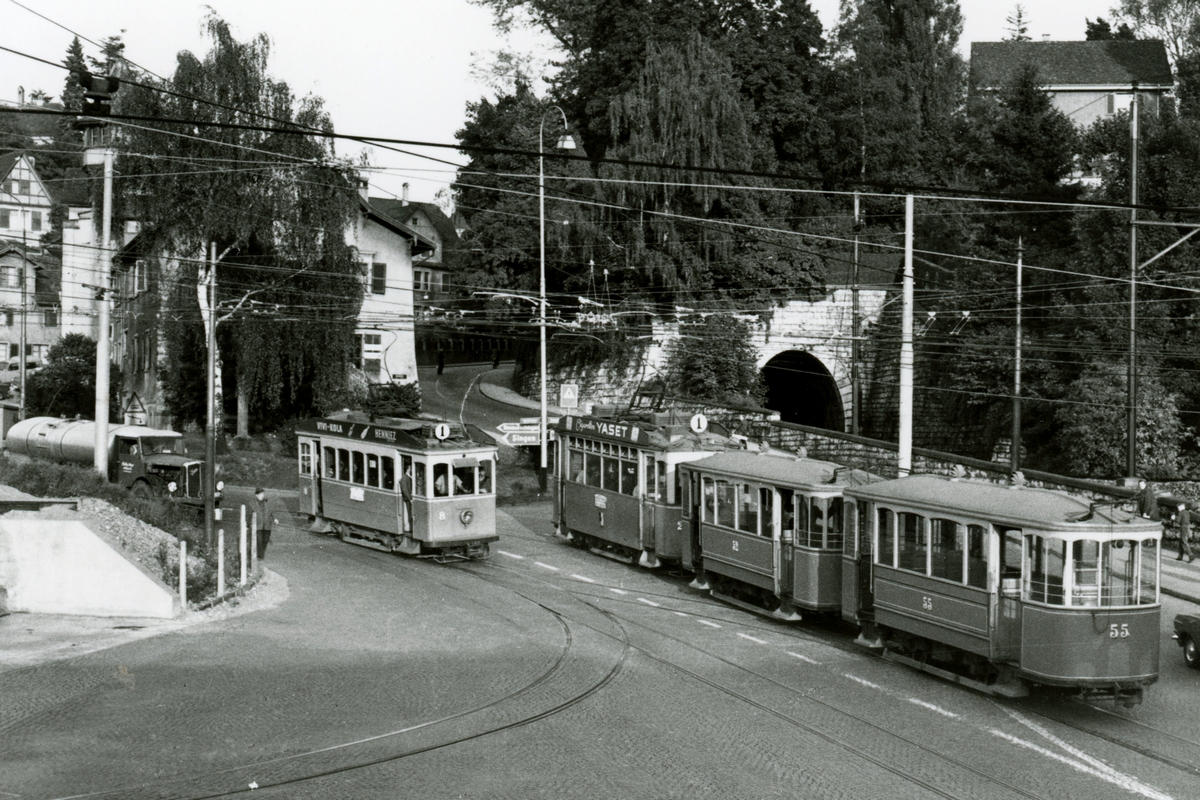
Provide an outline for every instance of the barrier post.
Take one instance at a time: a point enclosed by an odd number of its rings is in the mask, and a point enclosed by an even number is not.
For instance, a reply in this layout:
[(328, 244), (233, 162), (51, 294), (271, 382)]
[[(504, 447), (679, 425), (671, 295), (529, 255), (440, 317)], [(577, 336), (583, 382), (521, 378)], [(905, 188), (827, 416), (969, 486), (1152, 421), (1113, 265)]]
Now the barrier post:
[(252, 573), (257, 567), (257, 539), (258, 535), (257, 516), (257, 512), (253, 512), (251, 516), (250, 550), (251, 568)]
[(239, 564), (240, 570), (239, 585), (245, 585), (247, 581), (247, 554), (246, 550), (247, 544), (246, 513), (246, 508), (244, 504), (241, 507), (239, 531)]
[(218, 530), (217, 543), (217, 553), (218, 557), (217, 572), (217, 597), (223, 596), (225, 592), (225, 572), (224, 555), (225, 551), (224, 542), (224, 533), (223, 528)]
[(179, 590), (182, 608), (183, 613), (187, 611), (187, 573), (186, 569), (187, 549), (187, 544), (186, 540), (180, 540), (179, 586)]

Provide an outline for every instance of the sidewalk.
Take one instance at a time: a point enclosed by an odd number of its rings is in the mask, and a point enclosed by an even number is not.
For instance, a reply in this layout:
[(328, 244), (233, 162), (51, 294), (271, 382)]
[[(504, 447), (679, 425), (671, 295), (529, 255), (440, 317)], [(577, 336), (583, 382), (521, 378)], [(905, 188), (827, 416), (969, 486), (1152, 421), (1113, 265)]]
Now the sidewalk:
[(1173, 543), (1169, 545), (1164, 543), (1162, 553), (1161, 594), (1185, 600), (1200, 605), (1200, 560), (1190, 563), (1186, 561), (1176, 561), (1177, 550)]
[[(536, 400), (527, 398), (500, 382), (511, 378), (511, 370), (483, 373), (479, 381), (479, 389), (482, 394), (492, 400), (508, 405), (526, 409), (540, 413), (540, 400)], [(559, 406), (548, 404), (546, 413), (550, 416), (566, 416), (569, 412)]]

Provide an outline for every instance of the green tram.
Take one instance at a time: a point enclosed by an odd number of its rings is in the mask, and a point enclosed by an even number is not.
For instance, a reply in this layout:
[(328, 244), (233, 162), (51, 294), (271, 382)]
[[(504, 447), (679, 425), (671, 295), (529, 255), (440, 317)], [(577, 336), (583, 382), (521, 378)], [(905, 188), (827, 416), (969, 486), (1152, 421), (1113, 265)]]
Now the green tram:
[(313, 521), (312, 532), (332, 533), (349, 542), (390, 552), (442, 560), (483, 558), (490, 553), (490, 543), (497, 541), (495, 512), (496, 444), (478, 427), (429, 420), (371, 416), (355, 412), (344, 412), (324, 418), (304, 421), (297, 426), (300, 507)]
[(557, 532), (579, 547), (649, 568), (657, 568), (666, 563), (679, 565), (689, 550), (688, 533), (682, 521), (680, 466), (732, 448), (748, 447), (746, 438), (731, 435), (726, 429), (697, 414), (684, 423), (668, 412), (606, 416), (566, 416), (555, 428), (558, 443), (553, 476), (554, 521)]
[(868, 638), (880, 638), (888, 657), (984, 691), (1011, 696), (1027, 695), (1030, 686), (1043, 686), (1087, 697), (1108, 697), (1129, 706), (1141, 701), (1145, 687), (1157, 681), (1159, 660), (1161, 523), (1143, 519), (1111, 502), (1098, 503), (1061, 492), (923, 475), (846, 488), (842, 616), (859, 624)]

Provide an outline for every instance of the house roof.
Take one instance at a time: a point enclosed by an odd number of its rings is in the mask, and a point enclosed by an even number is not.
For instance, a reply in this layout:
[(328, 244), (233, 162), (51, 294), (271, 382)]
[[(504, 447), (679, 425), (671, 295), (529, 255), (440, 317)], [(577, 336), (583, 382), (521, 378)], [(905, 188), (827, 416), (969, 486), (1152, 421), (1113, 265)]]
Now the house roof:
[[(54, 138), (58, 136), (61, 117), (57, 114), (49, 113), (6, 113), (4, 116), (15, 132), (19, 135), (33, 139), (40, 138)], [(35, 112), (41, 111), (60, 112), (64, 110), (64, 106), (57, 102), (39, 104), (27, 103), (22, 106), (13, 105), (8, 107), (24, 109)]]
[(400, 235), (409, 238), (413, 241), (412, 255), (436, 252), (437, 244), (394, 217), (384, 209), (379, 199), (373, 197), (369, 202), (360, 198), (360, 205), (370, 219)]
[(1110, 41), (1030, 41), (974, 42), (971, 46), (970, 68), (972, 85), (983, 90), (1010, 85), (1023, 65), (1031, 64), (1037, 68), (1041, 83), (1048, 88), (1091, 87), (1128, 87), (1135, 81), (1145, 88), (1173, 86), (1174, 79), (1164, 43), (1160, 40)]
[(5, 179), (16, 165), (17, 161), (24, 152), (23, 150), (16, 150), (0, 154), (0, 180)]
[(393, 198), (370, 198), (371, 205), (398, 222), (406, 224), (417, 211), (422, 211), (431, 222), (441, 240), (442, 250), (442, 266), (452, 270), (457, 264), (457, 247), (459, 236), (452, 221), (435, 203), (411, 202)]

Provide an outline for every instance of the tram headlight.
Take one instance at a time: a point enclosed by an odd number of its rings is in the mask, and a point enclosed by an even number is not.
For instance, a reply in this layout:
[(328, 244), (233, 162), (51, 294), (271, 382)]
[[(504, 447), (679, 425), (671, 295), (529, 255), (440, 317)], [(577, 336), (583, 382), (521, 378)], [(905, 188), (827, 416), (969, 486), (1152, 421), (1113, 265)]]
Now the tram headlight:
[(468, 509), (461, 511), (459, 516), (460, 520), (465, 526), (470, 525), (473, 520), (474, 515), (472, 510)]

